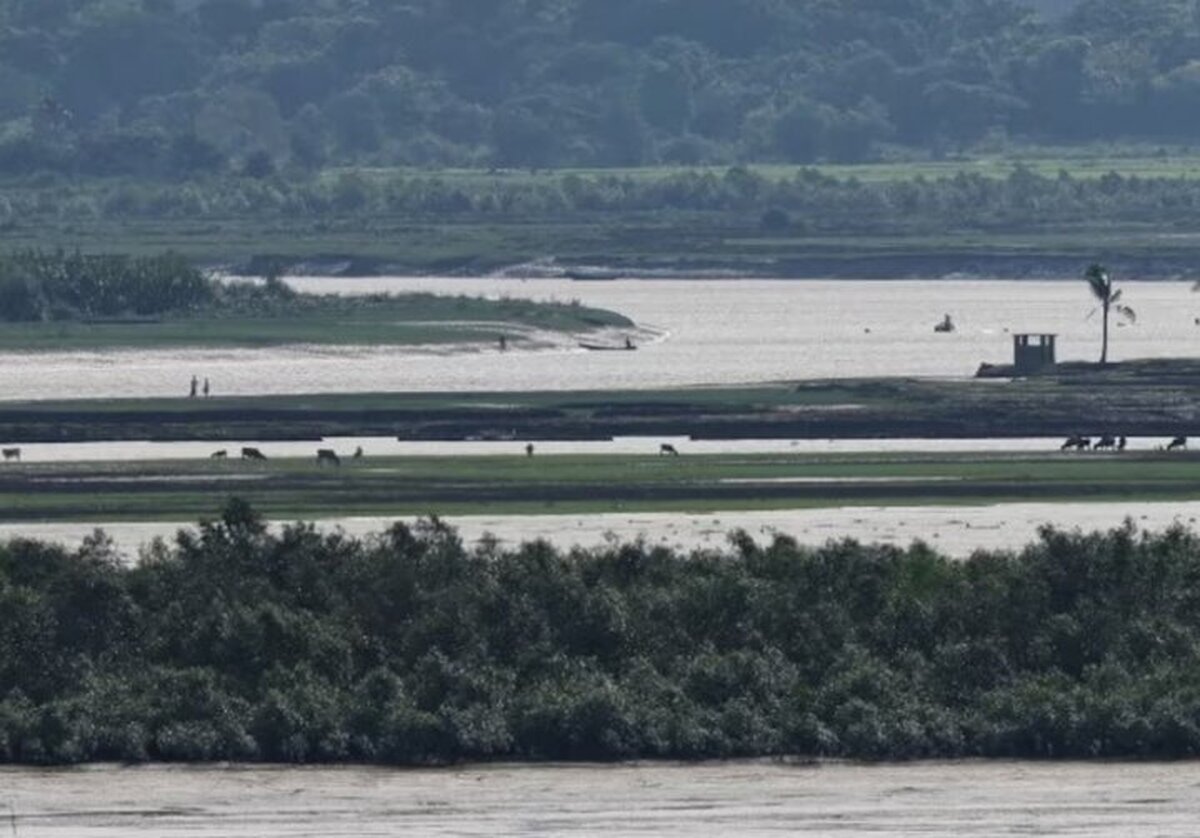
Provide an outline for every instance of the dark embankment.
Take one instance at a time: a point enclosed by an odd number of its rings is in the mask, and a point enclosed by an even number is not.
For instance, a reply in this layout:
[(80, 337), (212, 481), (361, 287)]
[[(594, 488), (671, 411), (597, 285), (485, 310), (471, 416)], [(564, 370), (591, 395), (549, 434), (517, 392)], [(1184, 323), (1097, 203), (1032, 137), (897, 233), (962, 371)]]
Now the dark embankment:
[(0, 760), (29, 763), (168, 760), (358, 761), (410, 764), (489, 759), (703, 758), (742, 755), (837, 756), (876, 759), (940, 757), (1185, 757), (1200, 754), (1200, 537), (1182, 530), (1139, 536), (1130, 525), (1105, 534), (1073, 535), (1049, 531), (1019, 554), (983, 555), (956, 564), (919, 545), (906, 550), (845, 542), (808, 550), (783, 539), (762, 547), (739, 535), (724, 555), (685, 556), (635, 543), (566, 556), (543, 544), (470, 551), (436, 521), (363, 542), (298, 526), (270, 536), (249, 508), (235, 500), (217, 520), (131, 569), (122, 566), (97, 539), (74, 552), (28, 541), (0, 547)]
[(1191, 436), (1200, 433), (1200, 360), (1160, 359), (1107, 365), (1065, 364), (1050, 374), (1009, 381), (893, 379), (838, 380), (728, 388), (698, 388), (652, 391), (426, 394), (403, 393), (288, 396), (255, 398), (127, 400), (0, 404), (0, 439), (24, 443), (85, 440), (318, 439), (324, 436), (394, 436), (410, 440), (513, 439), (608, 439), (615, 436), (681, 436), (715, 439), (768, 438), (1000, 438), (1081, 434)]

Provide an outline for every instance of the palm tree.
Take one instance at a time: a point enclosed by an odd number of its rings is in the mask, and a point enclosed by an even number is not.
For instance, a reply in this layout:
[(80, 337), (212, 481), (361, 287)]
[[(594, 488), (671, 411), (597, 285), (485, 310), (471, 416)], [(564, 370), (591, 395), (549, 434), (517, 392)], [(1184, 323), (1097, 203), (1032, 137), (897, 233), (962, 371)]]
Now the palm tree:
[(1136, 314), (1131, 308), (1120, 303), (1123, 291), (1114, 289), (1113, 282), (1106, 268), (1100, 264), (1092, 263), (1085, 272), (1084, 277), (1088, 283), (1094, 297), (1099, 301), (1102, 311), (1103, 334), (1100, 364), (1107, 365), (1108, 329), (1110, 309), (1116, 311), (1118, 315), (1132, 321), (1136, 319)]

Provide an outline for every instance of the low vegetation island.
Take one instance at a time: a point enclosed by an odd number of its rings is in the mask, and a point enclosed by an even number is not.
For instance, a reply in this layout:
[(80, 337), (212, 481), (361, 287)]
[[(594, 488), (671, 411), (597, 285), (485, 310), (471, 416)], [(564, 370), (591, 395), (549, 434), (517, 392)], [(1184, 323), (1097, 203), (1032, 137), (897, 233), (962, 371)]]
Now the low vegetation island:
[(151, 256), (104, 255), (26, 250), (0, 256), (0, 350), (46, 350), (162, 346), (264, 346), (294, 343), (377, 345), (519, 341), (538, 331), (578, 332), (633, 324), (618, 314), (574, 304), (424, 294), (347, 296), (298, 293), (273, 274), (262, 281), (218, 279), (203, 272), (180, 255), (170, 253)]

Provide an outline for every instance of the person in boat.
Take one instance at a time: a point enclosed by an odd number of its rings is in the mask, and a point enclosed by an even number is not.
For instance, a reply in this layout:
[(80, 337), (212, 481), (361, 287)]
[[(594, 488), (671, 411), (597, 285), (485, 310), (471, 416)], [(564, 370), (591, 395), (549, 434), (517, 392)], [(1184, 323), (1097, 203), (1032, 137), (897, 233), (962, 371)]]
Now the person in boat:
[(956, 329), (950, 316), (947, 312), (944, 316), (943, 320), (934, 327), (934, 331), (944, 333), (952, 332)]

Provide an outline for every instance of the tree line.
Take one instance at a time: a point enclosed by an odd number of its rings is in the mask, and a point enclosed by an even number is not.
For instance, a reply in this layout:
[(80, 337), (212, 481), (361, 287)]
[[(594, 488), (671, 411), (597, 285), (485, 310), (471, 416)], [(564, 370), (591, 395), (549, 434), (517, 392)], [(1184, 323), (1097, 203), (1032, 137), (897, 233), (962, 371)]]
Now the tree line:
[(541, 167), (876, 159), (891, 154), (941, 155), (978, 144), (1110, 142), (1132, 139), (1189, 144), (1200, 126), (1200, 16), (1191, 0), (918, 0), (858, 3), (800, 0), (447, 0), (0, 0), (0, 174), (50, 170), (73, 174), (178, 178), (229, 172), (260, 178), (283, 166), (314, 169), (332, 165), (499, 166)]
[(637, 542), (564, 553), (541, 541), (508, 548), (489, 541), (470, 549), (436, 518), (360, 540), (297, 523), (274, 534), (245, 502), (233, 500), (216, 519), (147, 548), (141, 562), (127, 567), (100, 533), (73, 549), (18, 538), (0, 548), (0, 761), (31, 763), (167, 760), (363, 761), (396, 764), (435, 764), (461, 760), (683, 758), (782, 755), (896, 759), (932, 757), (1195, 757), (1200, 749), (1200, 537), (1179, 527), (1155, 534), (1137, 533), (1132, 524), (1086, 535), (1047, 528), (1020, 552), (978, 552), (966, 561), (950, 561), (922, 543), (900, 548), (841, 541), (810, 549), (782, 536), (765, 545), (735, 532), (727, 549), (686, 554)]
[(812, 233), (851, 234), (941, 233), (954, 231), (1039, 232), (1052, 225), (1074, 229), (1117, 224), (1159, 224), (1163, 230), (1191, 230), (1200, 219), (1200, 179), (1185, 177), (1142, 177), (1111, 172), (1100, 177), (1074, 176), (1065, 170), (1049, 176), (1019, 165), (1000, 178), (974, 173), (868, 181), (806, 167), (781, 175), (750, 167), (736, 166), (725, 169), (676, 169), (654, 174), (546, 173), (532, 176), (512, 171), (466, 177), (396, 173), (347, 172), (320, 178), (222, 179), (178, 185), (125, 180), (32, 184), (0, 193), (0, 230), (15, 232), (42, 225), (135, 220), (308, 220), (322, 230), (331, 218), (345, 221), (401, 218), (407, 221), (584, 223), (618, 216), (630, 224), (645, 218), (670, 224), (674, 213), (723, 224), (800, 236)]
[(205, 273), (181, 255), (169, 252), (150, 256), (27, 249), (0, 254), (0, 321), (23, 322), (106, 320), (123, 318), (150, 319), (167, 316), (180, 317), (234, 313), (245, 315), (278, 313), (302, 303), (319, 304), (325, 298), (298, 294), (274, 276), (262, 284), (244, 281), (223, 282)]

